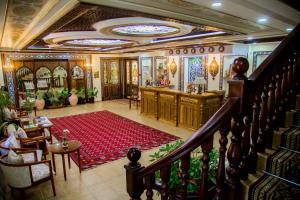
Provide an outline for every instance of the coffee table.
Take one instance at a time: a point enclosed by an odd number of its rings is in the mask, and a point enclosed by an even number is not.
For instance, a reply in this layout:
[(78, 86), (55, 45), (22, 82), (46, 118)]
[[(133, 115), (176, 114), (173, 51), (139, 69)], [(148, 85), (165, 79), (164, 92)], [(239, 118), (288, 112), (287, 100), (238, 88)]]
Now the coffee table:
[(70, 157), (70, 153), (77, 152), (78, 159), (79, 171), (81, 174), (81, 170), (80, 153), (80, 148), (82, 144), (79, 141), (75, 140), (71, 140), (69, 141), (68, 142), (68, 147), (66, 148), (63, 147), (62, 143), (60, 143), (50, 144), (48, 147), (48, 151), (51, 152), (52, 156), (52, 160), (54, 172), (56, 172), (55, 158), (54, 155), (57, 154), (61, 154), (62, 158), (63, 166), (63, 170), (65, 182), (67, 180), (66, 173), (65, 160), (64, 155), (67, 154), (68, 156), (68, 160), (69, 168), (71, 168)]

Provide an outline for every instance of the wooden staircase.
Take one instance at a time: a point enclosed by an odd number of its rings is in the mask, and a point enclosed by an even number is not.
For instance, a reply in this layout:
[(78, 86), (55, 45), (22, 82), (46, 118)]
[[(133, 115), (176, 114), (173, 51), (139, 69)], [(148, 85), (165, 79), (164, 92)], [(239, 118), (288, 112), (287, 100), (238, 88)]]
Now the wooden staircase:
[[(147, 200), (154, 200), (154, 190), (159, 191), (161, 200), (176, 199), (213, 199), (217, 200), (226, 199), (233, 200), (248, 199), (264, 199), (267, 193), (254, 193), (261, 189), (266, 192), (267, 187), (260, 187), (259, 183), (275, 182), (270, 185), (265, 185), (272, 189), (277, 185), (281, 188), (286, 186), (286, 179), (291, 179), (283, 169), (295, 165), (291, 160), (297, 159), (299, 145), (294, 149), (287, 145), (288, 137), (294, 137), (290, 130), (281, 129), (291, 118), (292, 111), (298, 103), (296, 99), (296, 94), (300, 94), (300, 25), (298, 25), (281, 43), (263, 63), (252, 74), (248, 79), (245, 75), (249, 66), (247, 59), (239, 58), (234, 61), (232, 69), (236, 74), (229, 84), (229, 97), (220, 109), (210, 118), (208, 122), (197, 131), (177, 149), (161, 159), (146, 167), (142, 166), (139, 162), (141, 151), (136, 148), (131, 148), (127, 155), (130, 163), (125, 166), (126, 174), (127, 191), (131, 200), (140, 200), (143, 192)], [(191, 196), (187, 191), (189, 180), (190, 159), (192, 151), (200, 147), (202, 151), (201, 179), (199, 185), (199, 191)], [(209, 162), (210, 158), (209, 154), (214, 146), (213, 140), (219, 133), (220, 137), (218, 148), (219, 156), (216, 184), (212, 188), (208, 181)], [(179, 177), (181, 181), (180, 189), (176, 192), (176, 198), (170, 190), (168, 185), (172, 163), (180, 160), (180, 172)], [(156, 171), (160, 172), (161, 181), (159, 183), (155, 178)], [(292, 193), (298, 195), (297, 184), (292, 184), (291, 188), (296, 188)], [(280, 158), (290, 158), (287, 165), (280, 161)], [(296, 116), (295, 114), (295, 122), (300, 121)], [(277, 199), (273, 195), (268, 199)]]

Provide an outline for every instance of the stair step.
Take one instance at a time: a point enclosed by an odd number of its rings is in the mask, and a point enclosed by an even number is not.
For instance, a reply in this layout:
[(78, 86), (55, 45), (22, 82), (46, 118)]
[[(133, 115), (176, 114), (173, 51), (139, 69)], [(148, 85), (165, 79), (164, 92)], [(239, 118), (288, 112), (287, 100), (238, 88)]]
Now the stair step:
[(300, 163), (300, 154), (295, 152), (296, 151), (292, 151), (285, 149), (280, 149), (269, 157), (268, 162), (268, 166), (266, 169), (266, 171), (277, 176), (287, 179), (296, 183), (300, 184), (300, 167), (299, 169)]
[(288, 199), (299, 199), (300, 193), (300, 187), (284, 180), (280, 178), (266, 174), (264, 174), (256, 183), (252, 185), (249, 191), (249, 200), (257, 200), (259, 199), (266, 200), (283, 199), (281, 200)]
[(293, 127), (283, 133), (283, 140), (282, 145), (283, 147), (297, 151), (300, 151), (300, 127)]
[(271, 149), (266, 149), (264, 153), (258, 153), (257, 165), (257, 169), (255, 169), (259, 172), (263, 172), (266, 169), (267, 165), (267, 161), (269, 156), (273, 154), (275, 151)]

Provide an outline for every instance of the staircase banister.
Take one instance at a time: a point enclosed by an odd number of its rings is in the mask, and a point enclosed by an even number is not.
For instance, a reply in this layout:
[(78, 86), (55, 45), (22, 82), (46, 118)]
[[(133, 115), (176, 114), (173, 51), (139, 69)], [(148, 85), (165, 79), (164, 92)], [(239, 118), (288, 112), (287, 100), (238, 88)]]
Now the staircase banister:
[(255, 85), (256, 84), (260, 84), (261, 83), (260, 79), (263, 79), (272, 69), (274, 65), (277, 65), (279, 60), (282, 59), (281, 55), (281, 53), (283, 57), (286, 53), (292, 51), (291, 46), (295, 45), (295, 42), (300, 39), (296, 36), (299, 35), (300, 31), (300, 24), (298, 24), (293, 30), (278, 46), (260, 65), (260, 66), (256, 68), (256, 70), (252, 73), (248, 79), (253, 81)]
[(239, 103), (240, 97), (230, 97), (216, 113), (198, 130), (178, 148), (167, 155), (163, 158), (153, 163), (139, 171), (138, 174), (139, 177), (143, 177), (154, 173), (162, 168), (170, 165), (177, 160), (181, 158), (187, 154), (191, 152), (202, 144), (208, 139), (212, 137), (220, 128), (223, 123), (225, 118), (230, 116), (231, 112), (239, 109)]

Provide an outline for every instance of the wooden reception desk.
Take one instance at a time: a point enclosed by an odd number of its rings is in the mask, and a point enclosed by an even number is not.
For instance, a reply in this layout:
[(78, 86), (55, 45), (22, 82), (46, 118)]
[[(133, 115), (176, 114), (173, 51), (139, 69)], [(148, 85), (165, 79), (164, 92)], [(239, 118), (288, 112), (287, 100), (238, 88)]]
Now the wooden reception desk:
[(141, 112), (142, 114), (156, 118), (158, 120), (163, 120), (169, 122), (177, 126), (183, 127), (190, 128), (195, 130), (199, 128), (217, 111), (222, 104), (225, 92), (223, 91), (218, 91), (208, 92), (200, 94), (193, 94), (185, 93), (181, 91), (162, 88), (145, 87), (141, 87)]

